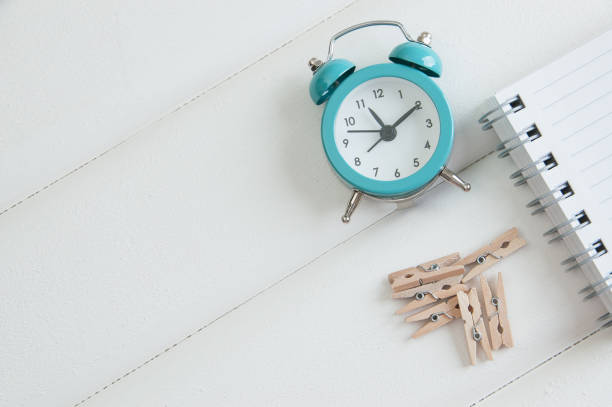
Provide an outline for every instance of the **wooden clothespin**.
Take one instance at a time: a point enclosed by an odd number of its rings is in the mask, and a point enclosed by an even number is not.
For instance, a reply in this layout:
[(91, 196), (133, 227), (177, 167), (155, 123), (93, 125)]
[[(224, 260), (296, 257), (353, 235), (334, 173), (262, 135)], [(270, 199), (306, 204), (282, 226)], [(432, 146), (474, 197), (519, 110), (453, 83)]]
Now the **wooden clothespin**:
[(389, 274), (388, 278), (391, 284), (393, 292), (395, 293), (436, 281), (463, 274), (465, 270), (463, 265), (454, 265), (460, 258), (459, 253), (454, 253), (417, 266), (397, 271), (393, 273)]
[(418, 296), (423, 296), (432, 292), (441, 290), (446, 287), (455, 285), (460, 283), (462, 276), (461, 274), (454, 276), (450, 277), (431, 283), (421, 285), (408, 289), (402, 291), (396, 292), (392, 294), (392, 298), (397, 299), (410, 298), (414, 298)]
[(489, 244), (484, 246), (457, 262), (456, 265), (466, 266), (466, 268), (471, 267), (466, 275), (462, 278), (462, 284), (477, 276), (509, 255), (526, 245), (526, 241), (520, 237), (517, 228), (512, 228), (498, 237)]
[(478, 344), (480, 344), (486, 355), (487, 359), (491, 360), (493, 359), (490, 345), (486, 330), (476, 289), (472, 288), (468, 294), (461, 291), (457, 292), (457, 298), (460, 310), (461, 316), (464, 321), (464, 327), (468, 350), (472, 366), (476, 364), (476, 353)]
[(501, 271), (499, 271), (495, 293), (497, 295), (492, 295), (490, 287), (484, 275), (480, 275), (480, 280), (483, 296), (485, 311), (488, 321), (492, 349), (497, 350), (503, 345), (507, 347), (514, 347), (513, 339), (507, 313), (507, 307)]
[[(440, 299), (445, 299), (456, 295), (458, 291), (468, 291), (468, 287), (457, 282), (449, 285), (444, 279), (442, 281), (421, 286), (407, 291), (419, 289), (420, 291), (417, 292), (412, 296), (413, 300), (396, 311), (396, 314), (403, 314), (417, 309), (426, 305), (432, 304)], [(451, 279), (459, 280), (459, 278), (453, 277)], [(399, 292), (398, 294), (402, 294), (406, 292)]]
[(409, 316), (404, 320), (407, 322), (413, 322), (423, 320), (429, 320), (425, 324), (416, 331), (412, 336), (413, 338), (417, 338), (426, 334), (460, 317), (461, 314), (459, 308), (457, 297), (455, 296), (443, 302), (441, 302), (421, 311)]

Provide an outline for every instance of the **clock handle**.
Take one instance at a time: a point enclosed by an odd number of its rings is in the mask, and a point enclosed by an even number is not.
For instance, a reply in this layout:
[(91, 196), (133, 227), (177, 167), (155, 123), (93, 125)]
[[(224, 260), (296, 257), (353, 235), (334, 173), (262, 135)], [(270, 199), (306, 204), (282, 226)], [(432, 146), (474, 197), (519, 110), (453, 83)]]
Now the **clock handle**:
[(457, 186), (467, 192), (471, 190), (471, 185), (467, 182), (460, 178), (458, 175), (451, 171), (445, 166), (439, 175), (446, 181), (452, 184)]
[(343, 36), (356, 30), (368, 27), (375, 26), (393, 26), (399, 28), (404, 36), (408, 41), (415, 42), (405, 29), (403, 25), (399, 22), (390, 20), (375, 20), (371, 21), (365, 22), (348, 27), (332, 36), (329, 43), (327, 61), (329, 61), (333, 58), (335, 41)]
[(344, 223), (348, 223), (352, 214), (356, 208), (360, 201), (363, 194), (361, 191), (357, 190), (353, 190), (353, 193), (350, 199), (346, 209), (345, 213), (342, 218), (342, 222)]

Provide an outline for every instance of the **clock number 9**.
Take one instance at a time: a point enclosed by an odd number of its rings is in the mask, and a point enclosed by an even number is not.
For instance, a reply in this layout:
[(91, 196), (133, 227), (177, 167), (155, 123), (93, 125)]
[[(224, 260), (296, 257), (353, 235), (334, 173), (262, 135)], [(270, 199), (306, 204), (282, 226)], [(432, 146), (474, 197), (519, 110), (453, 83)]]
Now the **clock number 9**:
[(342, 143), (344, 144), (345, 148), (349, 147), (348, 146), (349, 140), (347, 139), (343, 139)]
[(431, 119), (426, 119), (426, 126), (427, 128), (431, 128), (433, 125)]

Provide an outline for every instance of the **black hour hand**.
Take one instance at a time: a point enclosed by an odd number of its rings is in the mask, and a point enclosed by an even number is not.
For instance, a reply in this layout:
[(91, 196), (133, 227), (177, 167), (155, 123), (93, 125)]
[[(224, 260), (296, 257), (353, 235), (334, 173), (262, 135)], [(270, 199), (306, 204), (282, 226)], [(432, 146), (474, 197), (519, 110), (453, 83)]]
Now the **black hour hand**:
[(384, 127), (385, 125), (384, 123), (376, 113), (376, 112), (372, 110), (374, 109), (368, 108), (369, 111), (376, 121), (381, 127)]

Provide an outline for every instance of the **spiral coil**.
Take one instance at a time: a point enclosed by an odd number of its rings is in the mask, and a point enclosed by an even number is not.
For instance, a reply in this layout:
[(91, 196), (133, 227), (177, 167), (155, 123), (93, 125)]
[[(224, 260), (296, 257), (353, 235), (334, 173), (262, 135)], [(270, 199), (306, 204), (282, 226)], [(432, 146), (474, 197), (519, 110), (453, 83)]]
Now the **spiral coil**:
[[(560, 165), (552, 152), (548, 152), (537, 159), (510, 174), (510, 179), (515, 181), (514, 186), (524, 185), (539, 175), (543, 176), (547, 172)], [(544, 212), (557, 205), (562, 201), (574, 196), (575, 192), (567, 179), (555, 187), (531, 200), (526, 206), (534, 209), (530, 215), (534, 215)], [(566, 239), (580, 230), (589, 226), (593, 222), (583, 208), (564, 221), (559, 223), (542, 234), (549, 237), (548, 244)], [(542, 138), (543, 134), (537, 124), (534, 122), (519, 131), (513, 136), (499, 143), (496, 148), (498, 158), (505, 158), (520, 147), (527, 148), (526, 145)], [(483, 130), (491, 129), (495, 123), (526, 108), (521, 95), (517, 94), (502, 103), (497, 107), (486, 112), (479, 120)], [(592, 262), (596, 259), (606, 254), (608, 250), (601, 239), (597, 239), (582, 251), (573, 255), (561, 262), (561, 266), (567, 266), (566, 271), (573, 271)], [(581, 294), (586, 293), (583, 300), (588, 300), (609, 292), (612, 288), (612, 270), (605, 277), (585, 287), (578, 292)], [(606, 322), (601, 328), (612, 327), (612, 314), (606, 313), (598, 319)]]
[[(482, 123), (482, 129), (485, 130), (491, 129), (494, 123), (509, 115), (517, 112), (525, 108), (525, 106), (519, 94), (507, 100), (501, 104), (497, 107), (488, 111), (478, 120), (481, 125)], [(496, 116), (490, 119), (490, 116), (497, 112), (501, 112)]]
[[(496, 147), (496, 151), (501, 151), (498, 155), (499, 158), (504, 158), (508, 156), (513, 151), (523, 145), (529, 142), (532, 142), (540, 137), (541, 137), (541, 133), (535, 124), (532, 124), (520, 132), (515, 136), (507, 140), (502, 142)], [(509, 145), (518, 140), (520, 142), (510, 147)]]

